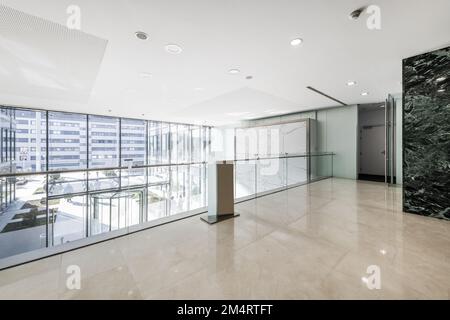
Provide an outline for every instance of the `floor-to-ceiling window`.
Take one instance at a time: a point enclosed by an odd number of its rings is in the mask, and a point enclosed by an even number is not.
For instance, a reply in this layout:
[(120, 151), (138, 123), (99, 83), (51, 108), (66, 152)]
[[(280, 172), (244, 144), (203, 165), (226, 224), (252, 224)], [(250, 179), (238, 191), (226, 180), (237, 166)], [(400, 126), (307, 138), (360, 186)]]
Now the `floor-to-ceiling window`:
[(5, 107), (0, 108), (0, 259), (41, 248), (57, 246), (66, 243), (205, 207), (206, 203), (206, 161), (208, 157), (210, 142), (210, 127), (83, 114)]

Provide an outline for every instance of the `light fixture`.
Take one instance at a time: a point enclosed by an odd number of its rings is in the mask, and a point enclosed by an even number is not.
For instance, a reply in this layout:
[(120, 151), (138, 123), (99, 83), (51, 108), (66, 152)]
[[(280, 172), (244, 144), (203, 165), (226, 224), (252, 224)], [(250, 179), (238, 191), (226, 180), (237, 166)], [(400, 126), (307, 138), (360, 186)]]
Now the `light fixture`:
[(364, 10), (366, 8), (364, 7), (357, 9), (350, 13), (349, 15), (349, 19), (353, 20), (357, 20), (360, 16)]
[(303, 41), (304, 40), (300, 38), (296, 38), (296, 39), (291, 40), (290, 44), (293, 46), (297, 46), (301, 44)]
[(356, 81), (348, 81), (347, 84), (347, 86), (352, 86), (356, 85)]
[(362, 91), (361, 96), (366, 96), (370, 93), (366, 92), (363, 92)]
[(240, 73), (240, 70), (238, 69), (231, 69), (227, 72), (230, 74), (235, 75)]
[(438, 93), (441, 93), (445, 92), (445, 88), (442, 88), (437, 90)]
[(166, 52), (170, 53), (171, 54), (178, 54), (182, 52), (182, 48), (179, 45), (175, 44), (167, 44), (165, 47)]
[(436, 82), (442, 82), (446, 80), (446, 77), (443, 76), (438, 78), (437, 77)]
[(387, 250), (381, 249), (380, 252), (382, 255), (386, 255), (387, 252), (385, 251)]
[(253, 76), (249, 75), (245, 77), (247, 78), (245, 79), (249, 80), (253, 79)]
[(151, 78), (152, 76), (152, 74), (148, 72), (141, 72), (140, 75), (142, 78)]
[(142, 40), (146, 40), (148, 39), (148, 35), (144, 32), (140, 31), (136, 31), (138, 32), (135, 32), (135, 36), (139, 39)]

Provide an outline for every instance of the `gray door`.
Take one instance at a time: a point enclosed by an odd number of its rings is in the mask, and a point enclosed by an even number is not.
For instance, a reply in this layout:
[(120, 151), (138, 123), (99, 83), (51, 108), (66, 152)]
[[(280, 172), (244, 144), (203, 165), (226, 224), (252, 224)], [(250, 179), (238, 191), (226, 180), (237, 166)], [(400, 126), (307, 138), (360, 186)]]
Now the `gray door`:
[(376, 175), (385, 176), (385, 126), (366, 126), (361, 129), (360, 152), (361, 152), (360, 159), (360, 174)]

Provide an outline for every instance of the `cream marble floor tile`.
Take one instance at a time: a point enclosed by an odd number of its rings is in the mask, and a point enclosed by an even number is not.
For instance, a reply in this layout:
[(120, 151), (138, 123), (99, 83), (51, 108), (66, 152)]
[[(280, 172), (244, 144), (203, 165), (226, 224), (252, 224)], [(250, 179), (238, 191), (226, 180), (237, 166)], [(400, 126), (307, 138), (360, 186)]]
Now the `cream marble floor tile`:
[(86, 278), (82, 278), (80, 289), (76, 289), (68, 290), (64, 283), (61, 286), (61, 292), (59, 295), (59, 299), (99, 299), (103, 300), (107, 299), (118, 300), (141, 299), (141, 294), (133, 277), (126, 266), (121, 266), (110, 270), (98, 273)]
[[(361, 299), (450, 299), (450, 222), (404, 213), (401, 209), (401, 189), (387, 187), (383, 184), (340, 179), (328, 179), (238, 204), (235, 209), (242, 216), (211, 226), (201, 221), (197, 216), (157, 227), (6, 270), (0, 271), (0, 298), (61, 299), (249, 299)], [(364, 280), (368, 265), (378, 265), (381, 270), (381, 290), (369, 290)], [(81, 266), (82, 290), (67, 290), (67, 267), (71, 265)]]
[(31, 299), (35, 300), (40, 299), (57, 299), (59, 280), (59, 274), (61, 262), (61, 256), (58, 255), (47, 258), (0, 271), (0, 300), (13, 299)]

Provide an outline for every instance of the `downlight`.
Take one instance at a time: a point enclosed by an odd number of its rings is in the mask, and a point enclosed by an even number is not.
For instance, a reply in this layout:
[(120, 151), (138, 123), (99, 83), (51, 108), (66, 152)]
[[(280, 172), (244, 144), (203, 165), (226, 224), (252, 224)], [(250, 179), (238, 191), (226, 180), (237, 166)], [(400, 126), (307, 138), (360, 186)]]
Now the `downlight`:
[(292, 40), (291, 39), (290, 45), (296, 47), (294, 46), (298, 46), (303, 43), (303, 39), (299, 38), (297, 38)]
[(135, 34), (136, 37), (140, 40), (147, 40), (148, 38), (148, 37), (147, 33), (141, 31), (137, 31)]
[(178, 54), (182, 52), (182, 48), (179, 45), (175, 44), (169, 44), (165, 46), (166, 53), (167, 52), (171, 54)]
[(240, 70), (238, 69), (230, 69), (228, 72), (229, 74), (234, 75), (239, 74), (240, 72)]

